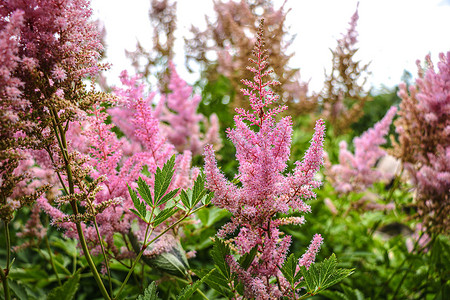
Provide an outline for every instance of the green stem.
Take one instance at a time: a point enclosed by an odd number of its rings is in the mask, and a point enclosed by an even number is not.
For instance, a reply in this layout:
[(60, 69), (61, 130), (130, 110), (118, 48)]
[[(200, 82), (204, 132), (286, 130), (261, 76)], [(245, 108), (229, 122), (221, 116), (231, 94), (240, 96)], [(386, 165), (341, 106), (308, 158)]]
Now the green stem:
[(96, 281), (101, 293), (105, 299), (109, 300), (111, 299), (103, 283), (101, 278), (91, 257), (90, 254), (89, 250), (86, 243), (82, 229), (81, 224), (77, 222), (76, 225), (80, 241), (81, 247), (82, 245), (83, 252), (90, 268), (93, 276)]
[(397, 295), (400, 290), (401, 287), (409, 272), (410, 272), (413, 265), (411, 263), (408, 268), (404, 274), (397, 287), (395, 291), (392, 299), (396, 299)]
[(196, 292), (200, 294), (204, 299), (209, 300), (209, 298), (198, 288), (197, 287)]
[(47, 250), (49, 255), (50, 261), (50, 263), (55, 274), (59, 285), (60, 287), (62, 284), (55, 266), (53, 259), (53, 257), (49, 242), (47, 236), (44, 237), (44, 238)]
[(193, 214), (199, 210), (205, 207), (205, 205), (202, 206), (192, 211), (188, 211), (185, 215), (173, 224), (167, 228), (146, 244), (144, 240), (144, 243), (142, 249), (138, 254), (131, 268), (121, 286), (117, 294), (116, 295), (115, 300), (120, 295), (125, 286), (134, 270), (138, 262), (142, 256), (144, 252), (145, 249), (156, 240), (183, 221), (184, 219)]
[(6, 243), (6, 254), (7, 258), (6, 265), (6, 269), (4, 270), (0, 266), (0, 276), (2, 280), (3, 283), (4, 295), (5, 300), (9, 300), (11, 299), (9, 286), (8, 281), (8, 276), (10, 269), (10, 253), (11, 245), (10, 240), (9, 223), (5, 221), (4, 222), (5, 235)]
[(109, 286), (111, 296), (113, 296), (113, 292), (112, 285), (111, 276), (108, 259), (106, 255), (106, 252), (103, 245), (103, 240), (101, 236), (99, 231), (97, 221), (96, 223), (96, 219), (94, 216), (94, 224), (96, 231), (97, 235), (99, 239), (100, 244), (104, 258), (108, 276)]
[[(193, 283), (193, 281), (191, 277), (189, 279), (191, 280), (186, 280), (181, 278), (177, 278), (177, 280), (187, 284), (192, 285)], [(198, 288), (197, 287), (196, 292), (198, 292), (204, 299), (209, 300), (209, 298)]]
[(4, 292), (4, 296), (5, 300), (9, 300), (11, 299), (9, 287), (7, 275), (3, 269), (3, 268), (0, 267), (0, 275), (3, 285)]
[[(389, 191), (389, 194), (386, 200), (386, 203), (389, 203), (392, 199), (393, 195), (395, 191), (398, 187), (401, 181), (401, 178), (403, 174), (404, 168), (403, 170), (403, 165), (400, 172), (400, 174), (396, 175), (394, 179), (394, 181)], [(398, 204), (395, 200), (396, 200), (394, 197), (394, 199), (395, 207), (398, 207)]]
[(6, 272), (9, 272), (10, 268), (11, 244), (9, 228), (9, 224), (8, 222), (4, 222), (5, 233), (6, 243), (6, 257), (6, 265)]
[[(393, 271), (391, 275), (388, 279), (383, 285), (383, 289), (380, 289), (379, 291), (374, 298), (374, 299), (378, 299), (381, 293), (384, 292), (387, 287), (389, 287), (389, 284), (392, 279), (400, 272), (404, 265), (408, 260), (408, 259), (410, 256), (410, 254), (408, 254), (394, 273)], [(425, 232), (422, 232), (419, 237), (416, 241), (412, 250), (411, 253), (414, 253), (415, 249), (417, 248), (418, 244), (424, 233)], [(397, 291), (400, 288), (401, 284), (397, 287)]]
[[(64, 162), (67, 175), (67, 179), (69, 186), (69, 194), (75, 194), (74, 183), (67, 148), (67, 144), (64, 131), (61, 125), (61, 122), (55, 109), (53, 107), (51, 110), (53, 115), (52, 122), (56, 137), (58, 141)], [(86, 242), (82, 229), (80, 222), (76, 222), (76, 225), (80, 243), (82, 247), (84, 254), (92, 273), (102, 294), (105, 299), (109, 300), (111, 299), (103, 283), (94, 263), (92, 259), (88, 248)], [(69, 201), (72, 208), (74, 216), (78, 214), (78, 209), (76, 201)]]

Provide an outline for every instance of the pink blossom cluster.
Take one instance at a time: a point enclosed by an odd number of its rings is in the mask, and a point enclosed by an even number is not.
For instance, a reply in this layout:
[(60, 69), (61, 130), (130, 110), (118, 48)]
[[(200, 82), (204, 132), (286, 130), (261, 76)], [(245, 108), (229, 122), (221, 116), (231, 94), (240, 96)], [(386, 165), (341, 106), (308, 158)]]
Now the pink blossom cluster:
[[(187, 84), (177, 73), (174, 64), (169, 62), (170, 78), (168, 87), (172, 92), (162, 95), (158, 107), (160, 108), (159, 117), (163, 124), (163, 129), (170, 143), (176, 147), (177, 151), (190, 150), (193, 155), (200, 154), (203, 148), (206, 144), (214, 144), (216, 148), (220, 147), (219, 126), (217, 115), (212, 114), (208, 122), (205, 116), (196, 113), (199, 104), (201, 100), (201, 96), (197, 94), (192, 95), (192, 87)], [(203, 135), (200, 129), (200, 123), (204, 123), (207, 128)], [(164, 126), (165, 122), (168, 126)]]
[[(249, 89), (242, 89), (243, 94), (249, 96), (251, 107), (250, 112), (239, 108), (235, 117), (235, 128), (228, 130), (228, 136), (236, 147), (236, 156), (239, 163), (239, 172), (235, 178), (240, 184), (228, 181), (218, 167), (212, 146), (206, 146), (204, 154), (205, 162), (204, 168), (207, 180), (207, 188), (214, 192), (213, 203), (219, 207), (224, 208), (232, 213), (231, 222), (227, 223), (216, 235), (221, 239), (237, 231), (237, 235), (232, 239), (239, 255), (244, 255), (256, 247), (258, 253), (248, 269), (243, 269), (231, 255), (227, 259), (232, 271), (241, 279), (245, 287), (245, 298), (268, 299), (280, 298), (287, 290), (287, 286), (279, 269), (285, 261), (291, 242), (291, 237), (282, 233), (278, 227), (283, 224), (304, 224), (304, 218), (300, 217), (283, 218), (279, 216), (294, 212), (310, 212), (310, 207), (304, 202), (315, 197), (313, 190), (322, 184), (314, 177), (323, 162), (323, 152), (324, 124), (322, 120), (317, 121), (311, 145), (302, 161), (297, 161), (293, 172), (285, 175), (290, 152), (292, 129), (292, 121), (290, 117), (284, 117), (277, 122), (274, 117), (285, 107), (269, 108), (267, 107), (278, 99), (270, 87), (278, 83), (270, 80), (264, 83), (264, 78), (270, 75), (271, 71), (263, 71), (267, 66), (267, 57), (263, 49), (262, 28), (260, 28), (254, 52), (255, 58), (249, 60), (256, 66), (247, 68), (254, 73), (254, 81), (242, 80)], [(299, 265), (309, 266), (313, 262), (323, 240), (318, 234), (313, 240), (312, 245), (299, 261)], [(282, 282), (281, 287), (271, 282), (276, 277)]]
[[(37, 87), (35, 83), (26, 82), (36, 76), (55, 91), (62, 93), (65, 88), (60, 86), (67, 78), (76, 81), (89, 75), (96, 75), (103, 66), (97, 63), (103, 48), (98, 38), (98, 33), (93, 22), (89, 20), (91, 13), (88, 0), (70, 0), (12, 1), (8, 0), (0, 8), (0, 48), (5, 55), (1, 56), (0, 88), (2, 97), (22, 99), (27, 99), (30, 95), (24, 94), (23, 88)], [(47, 90), (38, 87), (25, 93), (36, 93), (44, 97), (51, 97)]]
[(436, 71), (429, 55), (426, 59), (426, 68), (421, 68), (419, 60), (417, 64), (419, 69), (419, 78), (416, 79), (416, 83), (408, 88), (404, 83), (400, 84), (399, 95), (402, 99), (399, 113), (400, 117), (396, 122), (396, 130), (399, 135), (399, 144), (396, 145), (395, 154), (403, 161), (417, 188), (417, 203), (420, 217), (424, 220), (425, 227), (432, 226), (438, 231), (450, 229), (450, 134), (450, 52), (441, 53)]
[[(2, 143), (0, 149), (1, 157), (0, 166), (6, 166), (17, 160), (22, 160), (14, 172), (19, 174), (16, 179), (27, 179), (17, 182), (11, 196), (15, 198), (27, 196), (28, 192), (36, 194), (36, 188), (42, 187), (47, 183), (53, 184), (57, 181), (51, 176), (60, 160), (56, 146), (57, 142), (51, 127), (52, 113), (64, 122), (83, 116), (85, 107), (83, 102), (90, 98), (87, 91), (80, 92), (84, 86), (81, 80), (87, 76), (92, 76), (107, 66), (97, 63), (103, 48), (98, 39), (98, 33), (90, 19), (89, 1), (81, 0), (54, 0), (24, 1), (4, 0), (0, 6), (0, 139)], [(0, 174), (1, 188), (7, 189), (3, 184), (6, 174)], [(34, 163), (40, 164), (43, 168), (35, 168)], [(54, 191), (50, 191), (50, 196)]]
[[(128, 210), (134, 207), (128, 192), (127, 184), (135, 188), (137, 179), (141, 177), (150, 185), (154, 185), (154, 175), (157, 167), (161, 168), (168, 159), (176, 152), (174, 146), (168, 142), (162, 131), (151, 102), (154, 93), (147, 97), (143, 97), (143, 85), (138, 82), (136, 77), (129, 78), (124, 72), (121, 79), (125, 87), (121, 89), (116, 89), (116, 94), (126, 109), (120, 110), (128, 112), (126, 119), (113, 119), (119, 121), (117, 125), (127, 135), (120, 140), (112, 130), (115, 124), (106, 124), (107, 113), (104, 108), (94, 107), (91, 113), (81, 125), (73, 124), (68, 132), (81, 130), (81, 136), (69, 132), (68, 137), (73, 139), (75, 145), (83, 145), (80, 151), (84, 150), (87, 157), (86, 165), (91, 168), (90, 176), (95, 180), (102, 176), (106, 179), (101, 185), (102, 190), (96, 194), (95, 203), (98, 204), (113, 199), (113, 204), (100, 213), (96, 217), (100, 233), (110, 250), (116, 255), (128, 255), (127, 253), (115, 248), (113, 237), (114, 233), (128, 234), (132, 221), (138, 218)], [(171, 185), (171, 189), (189, 187), (199, 172), (196, 168), (191, 169), (191, 154), (188, 150), (177, 156), (175, 167), (176, 173)], [(76, 238), (76, 231), (75, 224), (68, 222), (59, 222), (68, 216), (60, 210), (50, 205), (46, 199), (40, 198), (37, 203), (53, 218), (54, 224), (66, 230), (65, 235)], [(100, 249), (95, 227), (83, 225), (83, 230), (87, 240), (93, 248), (93, 254), (99, 254)], [(138, 230), (135, 234), (141, 242), (144, 238), (144, 230)], [(149, 176), (145, 176), (142, 171), (146, 166)], [(160, 247), (169, 247), (163, 243)], [(114, 113), (114, 109), (109, 110)]]
[[(219, 135), (219, 123), (216, 114), (211, 115), (209, 122), (205, 116), (196, 113), (201, 97), (197, 95), (192, 96), (192, 87), (187, 84), (177, 73), (174, 65), (171, 62), (169, 65), (171, 72), (169, 87), (172, 91), (167, 94), (161, 94), (159, 101), (154, 110), (154, 122), (153, 126), (159, 125), (161, 134), (176, 151), (181, 152), (188, 150), (194, 155), (199, 154), (206, 143), (214, 144), (216, 148), (220, 148), (221, 143)], [(131, 138), (132, 143), (131, 147), (145, 147), (140, 143), (138, 143), (143, 140), (135, 135), (140, 132), (145, 135), (137, 126), (134, 122), (127, 121), (136, 109), (134, 107), (126, 106), (122, 100), (119, 100), (119, 105), (108, 110), (108, 112), (111, 116), (113, 121), (125, 135)], [(124, 92), (141, 103), (151, 109), (158, 95), (155, 91), (147, 95), (145, 93), (147, 87), (140, 80), (139, 75), (129, 78), (126, 72), (122, 72), (121, 77), (122, 83), (129, 88), (126, 90), (115, 90), (120, 99), (124, 97)], [(200, 123), (204, 124), (206, 132), (202, 133), (200, 127)]]
[(397, 107), (391, 107), (386, 114), (383, 119), (376, 123), (374, 127), (363, 133), (360, 137), (356, 137), (353, 141), (355, 150), (353, 155), (347, 148), (347, 144), (344, 140), (340, 143), (339, 164), (328, 166), (327, 173), (329, 179), (338, 193), (359, 192), (363, 191), (378, 181), (389, 181), (392, 177), (392, 173), (382, 172), (375, 168), (377, 161), (387, 153), (380, 147), (386, 142), (385, 137), (389, 133), (389, 128), (397, 111)]

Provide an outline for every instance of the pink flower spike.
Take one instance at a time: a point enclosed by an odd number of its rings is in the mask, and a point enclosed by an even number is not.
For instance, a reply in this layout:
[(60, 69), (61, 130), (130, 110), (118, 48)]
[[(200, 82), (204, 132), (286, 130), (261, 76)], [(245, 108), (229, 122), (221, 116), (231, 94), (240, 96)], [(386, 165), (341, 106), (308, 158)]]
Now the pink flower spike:
[(323, 239), (320, 234), (316, 234), (313, 238), (313, 239), (310, 245), (304, 255), (300, 258), (298, 262), (298, 266), (305, 266), (307, 270), (313, 262), (314, 263), (316, 255), (317, 255), (323, 242)]

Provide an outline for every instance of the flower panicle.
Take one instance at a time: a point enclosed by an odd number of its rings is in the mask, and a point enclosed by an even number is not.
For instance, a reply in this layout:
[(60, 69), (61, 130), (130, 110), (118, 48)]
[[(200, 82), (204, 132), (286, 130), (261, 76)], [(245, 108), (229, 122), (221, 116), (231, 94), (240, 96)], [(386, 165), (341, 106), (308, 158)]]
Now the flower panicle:
[[(294, 172), (286, 175), (287, 162), (289, 158), (292, 139), (292, 119), (288, 116), (276, 121), (274, 116), (284, 110), (284, 107), (269, 108), (278, 98), (270, 88), (276, 83), (272, 79), (264, 82), (263, 78), (271, 74), (272, 70), (264, 71), (268, 65), (263, 42), (263, 22), (261, 22), (254, 51), (255, 58), (249, 61), (257, 66), (247, 68), (254, 73), (253, 81), (247, 80), (241, 81), (249, 88), (242, 90), (244, 95), (248, 96), (252, 110), (237, 109), (237, 114), (234, 118), (235, 127), (227, 130), (227, 135), (236, 147), (236, 157), (239, 162), (238, 174), (239, 184), (226, 178), (217, 165), (212, 145), (206, 146), (204, 151), (206, 182), (207, 188), (215, 193), (212, 203), (231, 212), (232, 216), (231, 221), (222, 227), (217, 236), (229, 243), (232, 250), (242, 256), (256, 249), (256, 258), (245, 271), (237, 262), (234, 256), (229, 256), (227, 260), (232, 270), (244, 284), (244, 296), (248, 298), (265, 299), (279, 299), (286, 290), (285, 285), (273, 283), (275, 278), (284, 278), (279, 268), (283, 265), (292, 241), (291, 236), (285, 234), (279, 230), (279, 226), (289, 224), (301, 225), (305, 222), (303, 217), (276, 218), (277, 214), (288, 214), (294, 212), (310, 212), (310, 207), (302, 201), (316, 197), (313, 190), (321, 185), (314, 177), (323, 163), (323, 144), (325, 129), (323, 121), (319, 120), (316, 124), (315, 133), (309, 149), (306, 153), (303, 162), (298, 162)], [(322, 241), (316, 237), (311, 248), (305, 257), (305, 264), (311, 265)]]
[(371, 186), (376, 182), (382, 180), (390, 180), (394, 174), (386, 172), (381, 172), (375, 168), (377, 161), (387, 153), (381, 147), (386, 141), (385, 136), (388, 134), (390, 126), (397, 112), (397, 108), (393, 106), (388, 111), (384, 117), (371, 128), (364, 132), (360, 137), (356, 137), (353, 141), (355, 149), (354, 155), (347, 148), (347, 143), (344, 141), (340, 143), (339, 164), (333, 165), (326, 171), (335, 189), (340, 193), (359, 192)]
[(287, 109), (287, 106), (281, 106), (269, 109), (267, 107), (278, 101), (279, 96), (275, 94), (271, 88), (280, 84), (280, 82), (273, 80), (263, 81), (265, 77), (270, 77), (274, 70), (265, 70), (268, 65), (268, 58), (267, 51), (264, 47), (264, 19), (261, 19), (257, 34), (255, 46), (252, 53), (256, 59), (249, 58), (249, 62), (256, 66), (247, 66), (247, 70), (251, 71), (254, 75), (253, 80), (242, 79), (241, 81), (247, 88), (241, 89), (242, 94), (249, 97), (250, 105), (253, 111), (252, 113), (241, 108), (236, 108), (236, 111), (239, 117), (250, 122), (253, 125), (257, 125), (261, 127), (264, 120), (276, 115)]

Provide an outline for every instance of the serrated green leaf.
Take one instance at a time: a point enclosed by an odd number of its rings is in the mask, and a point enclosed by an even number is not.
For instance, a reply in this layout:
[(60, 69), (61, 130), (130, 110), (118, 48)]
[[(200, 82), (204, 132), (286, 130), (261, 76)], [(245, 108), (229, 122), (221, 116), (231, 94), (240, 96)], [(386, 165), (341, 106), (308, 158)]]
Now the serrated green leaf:
[(191, 202), (190, 199), (191, 198), (189, 194), (184, 190), (182, 190), (180, 194), (180, 198), (185, 208), (189, 209), (187, 210), (191, 209), (190, 202)]
[(320, 263), (312, 264), (308, 270), (303, 266), (300, 267), (301, 272), (305, 282), (307, 290), (307, 292), (313, 295), (317, 294), (329, 287), (337, 283), (352, 274), (354, 270), (346, 269), (336, 269), (337, 263), (336, 257), (333, 253), (329, 258)]
[(192, 191), (192, 197), (191, 208), (196, 206), (203, 198), (206, 194), (207, 191), (206, 190), (204, 184), (204, 178), (203, 174), (199, 174), (199, 175), (196, 180)]
[(64, 239), (53, 237), (55, 238), (51, 238), (51, 244), (54, 246), (59, 248), (72, 257), (78, 255), (78, 251), (77, 247), (78, 241), (77, 241), (73, 239)]
[(202, 191), (203, 192), (205, 190), (204, 185), (204, 178), (203, 174), (199, 174), (196, 179), (194, 183), (193, 192), (193, 197), (198, 198), (198, 197)]
[(157, 255), (147, 260), (152, 267), (157, 268), (157, 269), (182, 278), (186, 276), (190, 267), (186, 257), (186, 254), (183, 248), (178, 241), (170, 250)]
[(173, 155), (164, 165), (162, 170), (158, 167), (156, 171), (155, 178), (154, 192), (155, 202), (158, 202), (161, 197), (166, 193), (172, 179), (174, 172), (175, 159), (175, 155)]
[(138, 187), (137, 189), (139, 193), (142, 198), (148, 205), (152, 207), (154, 206), (154, 202), (152, 198), (152, 194), (151, 193), (150, 188), (146, 182), (140, 177), (139, 176), (138, 183)]
[[(229, 283), (227, 279), (223, 274), (216, 269), (215, 268), (210, 271), (210, 274), (204, 281), (207, 285), (214, 289), (221, 294), (229, 299), (233, 297), (233, 294), (229, 286)], [(193, 271), (200, 277), (204, 277), (204, 276), (209, 273), (206, 272), (208, 271), (198, 270)]]
[(135, 191), (128, 185), (128, 187), (129, 193), (132, 199), (134, 206), (136, 210), (132, 212), (134, 213), (143, 220), (145, 221), (145, 218), (147, 214), (147, 210), (146, 207), (145, 202), (141, 202), (138, 197)]
[(190, 299), (193, 294), (198, 288), (203, 281), (208, 278), (212, 271), (212, 269), (210, 272), (199, 280), (198, 280), (191, 285), (189, 285), (184, 288), (183, 289), (177, 297), (177, 300), (186, 300)]
[(192, 200), (191, 207), (194, 207), (204, 198), (206, 194), (206, 190), (204, 189), (196, 196), (198, 197), (193, 197)]
[(166, 208), (159, 213), (154, 219), (152, 223), (153, 223), (153, 226), (157, 226), (166, 220), (174, 214), (177, 210), (177, 208), (175, 207), (168, 207), (170, 208)]
[(134, 214), (143, 220), (144, 220), (143, 216), (137, 211), (136, 210), (131, 208), (130, 211), (134, 213)]
[(54, 288), (55, 289), (51, 290), (47, 297), (47, 300), (69, 300), (73, 299), (77, 290), (79, 285), (80, 275), (77, 273), (63, 284), (62, 286)]
[(18, 282), (12, 280), (10, 281), (9, 282), (9, 287), (18, 298), (20, 300), (28, 300), (29, 298), (29, 294), (25, 291), (30, 289), (26, 286)]
[(138, 209), (138, 206), (139, 208), (141, 202), (137, 196), (136, 192), (127, 184), (128, 190), (130, 195), (135, 208)]
[(247, 270), (250, 266), (254, 259), (257, 253), (257, 250), (258, 246), (256, 246), (252, 248), (249, 253), (244, 254), (239, 260), (239, 263), (242, 269)]
[(202, 198), (202, 203), (207, 206), (208, 205), (210, 204), (214, 196), (214, 192), (209, 192), (209, 194), (208, 192), (204, 198)]
[(157, 294), (157, 287), (155, 281), (154, 281), (143, 291), (145, 292), (136, 299), (139, 300), (158, 300), (160, 299)]
[(160, 199), (158, 201), (156, 205), (157, 206), (159, 206), (166, 203), (167, 202), (175, 196), (179, 190), (178, 188), (167, 193)]
[(224, 276), (227, 280), (231, 280), (231, 273), (229, 265), (226, 261), (225, 259), (227, 255), (230, 255), (230, 250), (228, 246), (222, 241), (220, 239), (216, 238), (214, 246), (212, 252), (211, 250), (211, 255), (215, 264), (217, 268)]
[(285, 278), (290, 284), (292, 286), (294, 286), (296, 282), (295, 277), (296, 273), (297, 261), (295, 254), (291, 254), (280, 269)]

